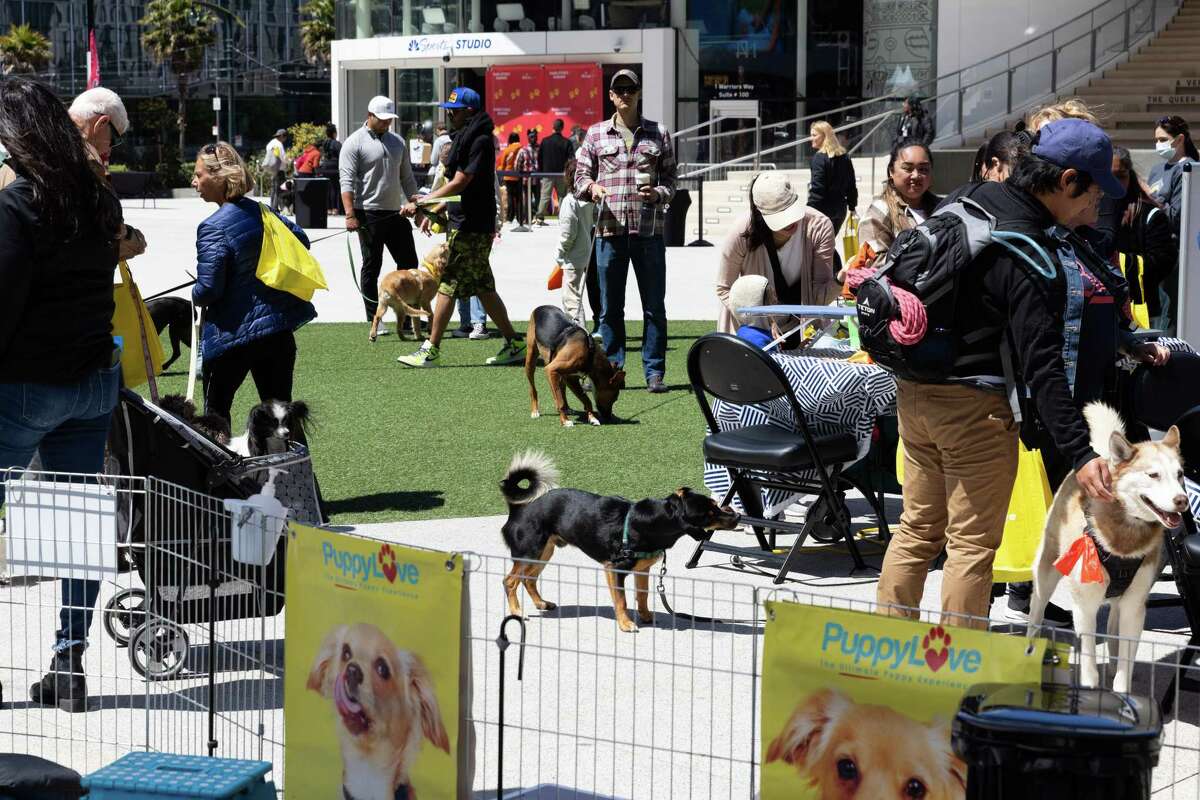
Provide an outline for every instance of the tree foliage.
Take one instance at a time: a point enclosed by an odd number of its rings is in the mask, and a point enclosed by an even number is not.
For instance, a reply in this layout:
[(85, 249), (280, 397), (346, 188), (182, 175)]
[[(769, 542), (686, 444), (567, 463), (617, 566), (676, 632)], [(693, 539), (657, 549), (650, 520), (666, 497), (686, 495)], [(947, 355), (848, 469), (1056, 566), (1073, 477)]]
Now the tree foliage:
[(53, 51), (49, 40), (42, 34), (27, 24), (18, 25), (12, 24), (8, 33), (0, 36), (0, 70), (4, 75), (33, 73), (45, 69), (53, 57)]
[(146, 5), (146, 12), (140, 23), (144, 29), (141, 39), (143, 45), (156, 61), (169, 67), (175, 76), (179, 95), (178, 120), (179, 136), (179, 152), (183, 154), (187, 121), (187, 98), (192, 76), (202, 67), (205, 50), (216, 42), (216, 17), (206, 8), (206, 4), (195, 0), (151, 0)]
[(331, 42), (336, 38), (334, 0), (309, 0), (300, 10), (302, 15), (301, 26), (301, 35), (306, 58), (310, 63), (325, 65), (330, 63)]

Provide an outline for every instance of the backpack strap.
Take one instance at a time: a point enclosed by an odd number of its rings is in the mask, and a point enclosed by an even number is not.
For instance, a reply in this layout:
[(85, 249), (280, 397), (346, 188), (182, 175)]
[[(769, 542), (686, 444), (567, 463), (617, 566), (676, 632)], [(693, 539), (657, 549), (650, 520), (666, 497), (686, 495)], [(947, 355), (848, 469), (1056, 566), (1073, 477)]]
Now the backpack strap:
[[(992, 231), (992, 240), (1001, 245), (1023, 260), (1039, 274), (1048, 280), (1053, 280), (1057, 273), (1056, 265), (1048, 253), (1038, 242), (1028, 235), (1012, 231)], [(1030, 255), (1009, 240), (1019, 240), (1031, 246), (1045, 264), (1040, 264)]]

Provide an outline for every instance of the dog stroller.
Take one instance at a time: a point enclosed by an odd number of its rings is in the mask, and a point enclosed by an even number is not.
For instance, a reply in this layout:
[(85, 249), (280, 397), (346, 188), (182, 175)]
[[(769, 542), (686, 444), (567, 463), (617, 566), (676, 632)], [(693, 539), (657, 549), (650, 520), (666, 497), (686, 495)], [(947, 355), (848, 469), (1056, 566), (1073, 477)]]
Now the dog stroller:
[(273, 616), (283, 608), (285, 540), (280, 536), (259, 564), (234, 560), (231, 519), (223, 500), (243, 500), (262, 491), (269, 482), (276, 498), (286, 507), (288, 520), (320, 525), (321, 519), (310, 456), (304, 446), (288, 442), (289, 452), (246, 458), (224, 447), (132, 391), (122, 390), (109, 439), (109, 472), (147, 479), (145, 494), (131, 492), (118, 510), (122, 563), (137, 572), (144, 588), (123, 588), (109, 602), (102, 613), (103, 628), (120, 646), (128, 646), (131, 664), (138, 673), (150, 679), (172, 678), (184, 668), (190, 643), (184, 625)]

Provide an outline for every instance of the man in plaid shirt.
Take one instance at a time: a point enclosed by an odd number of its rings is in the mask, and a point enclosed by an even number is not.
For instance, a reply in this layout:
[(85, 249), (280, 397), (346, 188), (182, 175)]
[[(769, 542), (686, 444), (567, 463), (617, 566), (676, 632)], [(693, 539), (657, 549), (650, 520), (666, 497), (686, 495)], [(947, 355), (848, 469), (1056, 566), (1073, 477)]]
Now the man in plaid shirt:
[(642, 356), (648, 391), (656, 393), (668, 391), (664, 382), (667, 327), (665, 304), (665, 246), (663, 236), (666, 208), (675, 193), (676, 164), (668, 132), (662, 124), (639, 117), (640, 81), (635, 72), (623, 68), (612, 77), (609, 96), (617, 111), (611, 119), (591, 126), (577, 152), (574, 192), (580, 200), (598, 203), (596, 258), (602, 297), (600, 331), (607, 355), (616, 367), (623, 368), (625, 357), (624, 304), (629, 263), (633, 264), (643, 308), (645, 327)]
[[(539, 170), (538, 155), (538, 133), (536, 129), (530, 128), (527, 133), (528, 142), (518, 153), (515, 168), (519, 171), (526, 173), (534, 173)], [(525, 208), (525, 218), (533, 223), (533, 211), (538, 202), (537, 191), (539, 184), (538, 178), (526, 177), (522, 179), (521, 197), (520, 202), (529, 207)], [(528, 197), (529, 202), (525, 203)], [(540, 223), (544, 225), (544, 221)]]

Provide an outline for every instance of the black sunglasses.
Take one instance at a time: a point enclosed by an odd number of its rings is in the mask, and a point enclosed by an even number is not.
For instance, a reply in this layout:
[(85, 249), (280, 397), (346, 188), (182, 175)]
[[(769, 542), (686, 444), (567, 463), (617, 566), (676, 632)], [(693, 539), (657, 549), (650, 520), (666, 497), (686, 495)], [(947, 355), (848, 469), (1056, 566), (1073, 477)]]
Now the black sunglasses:
[(639, 89), (636, 85), (625, 84), (623, 85), (615, 86), (611, 88), (611, 91), (621, 96), (626, 96), (638, 93)]
[(206, 144), (202, 149), (202, 153), (206, 155), (216, 155), (218, 151), (217, 145), (213, 144)]
[(123, 140), (114, 124), (110, 121), (108, 124), (110, 131), (110, 149), (115, 149), (121, 144)]

